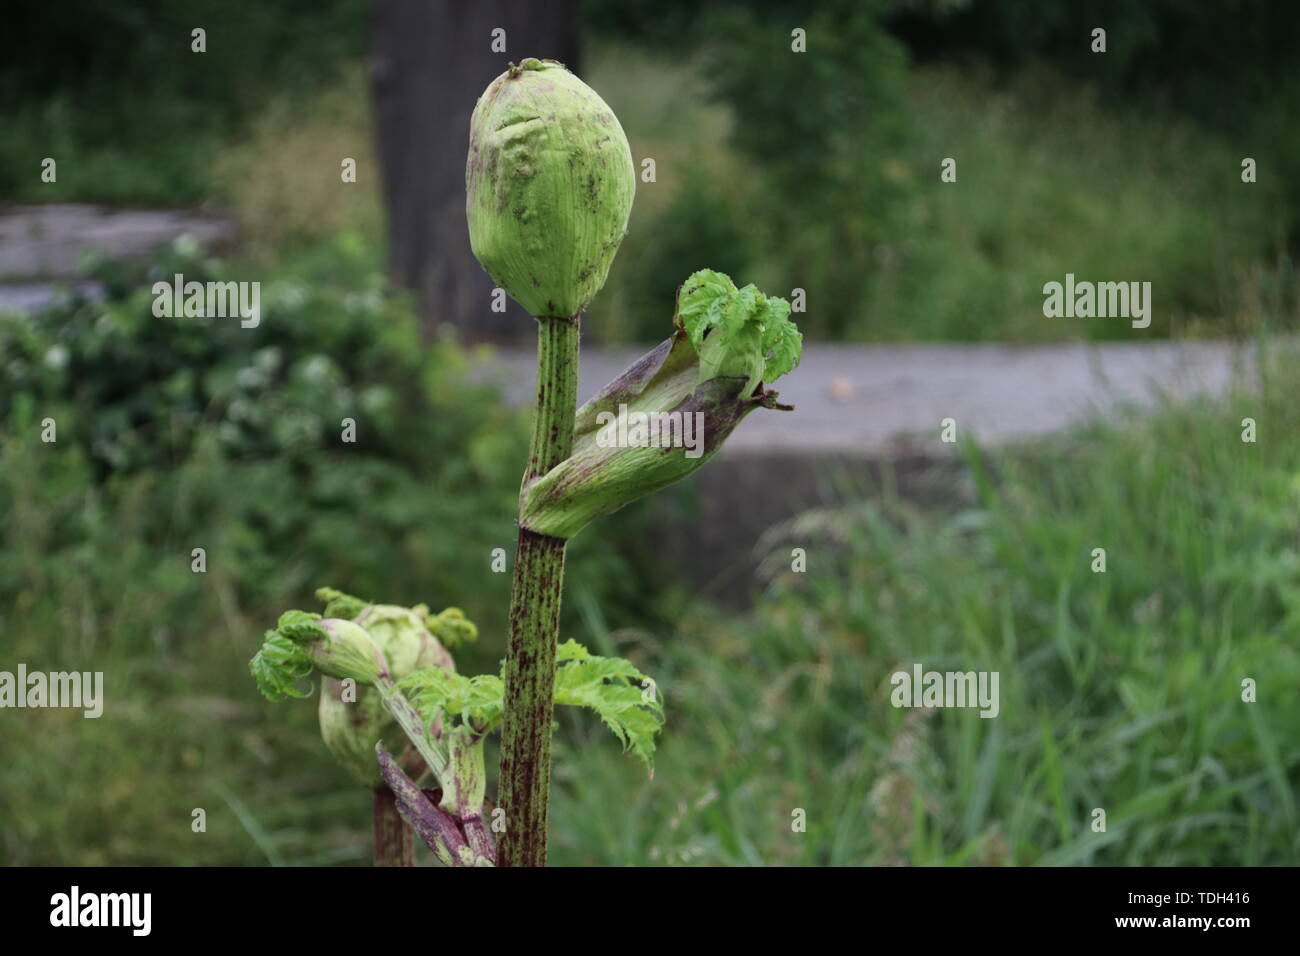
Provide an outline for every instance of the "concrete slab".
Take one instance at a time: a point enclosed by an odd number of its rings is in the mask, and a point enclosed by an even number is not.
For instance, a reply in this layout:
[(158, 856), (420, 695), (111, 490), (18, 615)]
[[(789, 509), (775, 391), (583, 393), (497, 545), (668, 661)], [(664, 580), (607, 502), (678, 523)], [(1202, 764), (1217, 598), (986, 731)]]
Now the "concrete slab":
[(115, 262), (146, 257), (152, 249), (187, 233), (205, 246), (231, 241), (235, 233), (234, 224), (226, 217), (195, 210), (123, 209), (83, 204), (51, 204), (47, 205), (0, 205), (0, 281), (21, 281), (76, 278), (79, 259), (86, 250), (95, 249)]

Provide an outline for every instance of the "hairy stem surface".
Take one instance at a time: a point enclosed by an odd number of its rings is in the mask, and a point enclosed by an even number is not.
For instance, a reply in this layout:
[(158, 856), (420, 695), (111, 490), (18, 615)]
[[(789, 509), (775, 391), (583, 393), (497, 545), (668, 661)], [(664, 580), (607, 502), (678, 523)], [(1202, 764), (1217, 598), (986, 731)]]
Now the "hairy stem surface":
[[(520, 529), (513, 578), (505, 679), (505, 707), (502, 729), (499, 804), (505, 811), (505, 825), (498, 862), (505, 866), (542, 866), (546, 864), (547, 828), (554, 687), (565, 548), (565, 540)], [(524, 487), (566, 459), (571, 452), (576, 404), (579, 345), (579, 321), (576, 315), (570, 319), (539, 318), (537, 406)]]

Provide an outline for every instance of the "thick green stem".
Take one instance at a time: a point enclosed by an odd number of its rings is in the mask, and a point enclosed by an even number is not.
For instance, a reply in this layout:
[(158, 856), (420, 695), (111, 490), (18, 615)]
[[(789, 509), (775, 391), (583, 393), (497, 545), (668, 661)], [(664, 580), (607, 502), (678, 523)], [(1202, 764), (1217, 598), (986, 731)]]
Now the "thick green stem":
[[(505, 825), (498, 861), (505, 866), (543, 866), (546, 862), (547, 826), (555, 670), (564, 564), (565, 540), (520, 529), (512, 587), (505, 681), (505, 706), (502, 733), (499, 804), (505, 811)], [(536, 414), (523, 488), (567, 458), (572, 450), (579, 350), (579, 321), (577, 315), (570, 319), (540, 318)]]
[(414, 833), (404, 822), (397, 807), (394, 795), (387, 785), (379, 785), (373, 793), (373, 865), (377, 867), (413, 867), (415, 863)]
[(525, 485), (549, 471), (571, 454), (576, 406), (579, 357), (579, 318), (575, 316), (569, 319), (539, 318), (539, 335), (536, 413), (524, 481)]

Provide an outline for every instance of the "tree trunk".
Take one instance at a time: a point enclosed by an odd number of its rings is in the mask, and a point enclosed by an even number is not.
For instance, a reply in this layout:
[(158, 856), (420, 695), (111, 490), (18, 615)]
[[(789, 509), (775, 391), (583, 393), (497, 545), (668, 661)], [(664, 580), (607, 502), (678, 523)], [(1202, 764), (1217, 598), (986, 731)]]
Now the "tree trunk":
[[(412, 291), (427, 331), (444, 324), (458, 328), (464, 341), (528, 342), (534, 334), (534, 321), (510, 299), (505, 313), (492, 312), (493, 284), (471, 253), (465, 211), (465, 166), (471, 113), (479, 95), (510, 63), (532, 56), (557, 59), (575, 68), (577, 0), (375, 0), (371, 78), (377, 145), (387, 218), (389, 273), (397, 286)], [(505, 30), (504, 52), (493, 51), (494, 30)]]

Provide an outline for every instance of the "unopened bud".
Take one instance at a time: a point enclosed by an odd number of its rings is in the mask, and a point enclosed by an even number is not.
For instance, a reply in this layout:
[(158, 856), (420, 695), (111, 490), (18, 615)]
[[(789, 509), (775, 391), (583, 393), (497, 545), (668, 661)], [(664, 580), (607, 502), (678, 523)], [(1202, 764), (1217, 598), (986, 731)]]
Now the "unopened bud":
[(435, 666), (454, 671), (454, 659), (429, 627), (428, 608), (422, 604), (412, 608), (392, 605), (366, 605), (353, 620), (367, 631), (385, 656), (393, 680), (399, 680), (416, 671)]
[(494, 281), (533, 316), (568, 318), (579, 313), (602, 287), (626, 229), (635, 190), (635, 172), (626, 136), (610, 107), (590, 88), (556, 61), (529, 58), (496, 78), (480, 98), (472, 115), (466, 176), (468, 225), (473, 252)]
[(376, 742), (385, 739), (400, 739), (401, 730), (385, 708), (381, 694), (373, 688), (357, 687), (354, 701), (342, 700), (343, 683), (335, 678), (325, 676), (321, 683), (318, 715), (322, 739), (331, 753), (357, 782), (371, 789), (383, 783), (374, 749)]
[(359, 684), (371, 685), (382, 676), (388, 677), (387, 664), (381, 651), (363, 628), (352, 622), (338, 619), (322, 619), (316, 622), (324, 634), (315, 638), (300, 641), (303, 650), (318, 670), (329, 676), (341, 679), (351, 678)]

